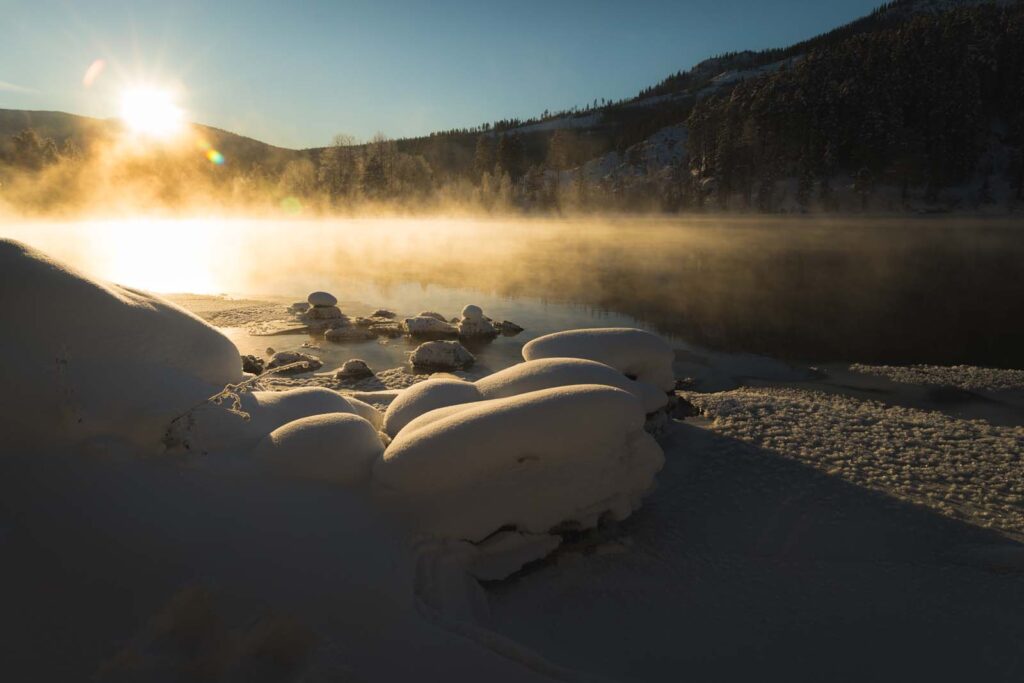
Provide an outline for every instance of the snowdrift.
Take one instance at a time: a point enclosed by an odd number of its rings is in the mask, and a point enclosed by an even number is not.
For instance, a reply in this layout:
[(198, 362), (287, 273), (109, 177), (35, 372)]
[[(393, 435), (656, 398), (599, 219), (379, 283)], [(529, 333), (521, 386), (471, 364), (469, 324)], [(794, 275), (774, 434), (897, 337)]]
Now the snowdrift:
[(146, 446), (157, 446), (169, 421), (192, 405), (242, 377), (239, 351), (226, 337), (200, 319), (170, 303), (146, 293), (93, 280), (20, 243), (0, 239), (0, 388), (0, 429), (7, 446), (79, 443), (94, 437), (115, 437)]
[(581, 358), (596, 361), (610, 366), (631, 377), (651, 384), (666, 392), (674, 389), (675, 383), (672, 367), (674, 353), (671, 346), (659, 336), (642, 330), (631, 328), (598, 328), (558, 332), (537, 338), (527, 343), (522, 352), (525, 360), (559, 357)]
[(423, 381), (401, 392), (389, 406), (383, 417), (383, 431), (391, 437), (396, 436), (408, 423), (422, 415), (436, 409), (459, 404), (480, 401), (484, 397), (472, 382), (454, 379), (439, 378)]
[(618, 388), (628, 392), (638, 399), (647, 414), (665, 407), (668, 401), (666, 393), (653, 385), (645, 382), (631, 380), (615, 368), (599, 362), (577, 358), (545, 358), (522, 363), (477, 380), (476, 386), (484, 399), (502, 398), (549, 388), (581, 384), (600, 384)]
[(291, 477), (311, 479), (345, 485), (355, 485), (369, 480), (372, 463), (383, 453), (383, 446), (373, 425), (364, 418), (349, 413), (329, 413), (301, 418), (276, 429), (263, 439), (253, 453), (255, 459), (265, 464), (273, 473)]
[(512, 397), (446, 407), (420, 416), (401, 430), (374, 466), (373, 475), (385, 494), (394, 493), (397, 506), (405, 506), (421, 532), (443, 537), (479, 541), (509, 525), (523, 532), (542, 533), (562, 524), (581, 527), (594, 526), (605, 513), (618, 520), (631, 514), (665, 460), (659, 445), (644, 431), (645, 411), (634, 396), (620, 389), (595, 385), (580, 385), (543, 390)]
[(450, 379), (431, 379), (417, 384), (404, 391), (393, 401), (384, 415), (383, 430), (392, 438), (414, 419), (436, 409), (484, 400), (505, 398), (550, 388), (588, 384), (604, 385), (624, 390), (633, 395), (648, 414), (664, 408), (668, 401), (667, 394), (654, 386), (643, 382), (631, 380), (616, 369), (598, 362), (573, 358), (551, 358), (521, 363), (473, 382)]

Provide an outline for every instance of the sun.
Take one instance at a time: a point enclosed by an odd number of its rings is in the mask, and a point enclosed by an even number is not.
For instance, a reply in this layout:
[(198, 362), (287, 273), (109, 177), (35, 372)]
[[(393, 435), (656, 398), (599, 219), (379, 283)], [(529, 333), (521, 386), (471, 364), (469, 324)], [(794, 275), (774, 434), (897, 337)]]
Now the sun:
[(131, 88), (122, 92), (120, 117), (128, 128), (133, 132), (157, 139), (168, 139), (179, 133), (184, 128), (184, 112), (176, 104), (172, 93), (168, 90), (155, 87), (144, 86)]

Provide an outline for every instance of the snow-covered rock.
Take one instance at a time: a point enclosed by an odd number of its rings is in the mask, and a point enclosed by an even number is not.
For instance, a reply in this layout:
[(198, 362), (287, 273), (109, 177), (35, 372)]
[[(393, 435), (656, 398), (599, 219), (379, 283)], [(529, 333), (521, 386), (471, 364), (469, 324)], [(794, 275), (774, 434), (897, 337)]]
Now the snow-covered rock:
[(482, 309), (478, 306), (470, 304), (464, 307), (461, 320), (458, 323), (458, 331), (460, 337), (470, 338), (493, 337), (497, 335), (497, 331), (490, 319), (486, 318), (483, 314)]
[(461, 314), (464, 319), (479, 320), (485, 319), (484, 318), (482, 310), (478, 305), (469, 304), (464, 307)]
[(308, 320), (318, 321), (327, 320), (337, 320), (344, 317), (338, 306), (314, 306), (305, 312), (304, 316)]
[(465, 368), (475, 363), (475, 356), (456, 341), (430, 341), (422, 344), (415, 349), (410, 356), (410, 360), (415, 367), (434, 369), (445, 369), (449, 370)]
[(324, 337), (325, 341), (338, 342), (363, 341), (373, 339), (377, 336), (370, 329), (353, 325), (341, 325), (343, 326), (333, 327), (325, 331)]
[(336, 373), (336, 377), (340, 379), (359, 379), (372, 376), (373, 372), (365, 361), (358, 359), (348, 359)]
[(383, 492), (392, 492), (422, 532), (444, 537), (478, 541), (509, 525), (520, 531), (542, 533), (567, 522), (579, 527), (593, 527), (605, 513), (618, 520), (631, 514), (665, 460), (659, 445), (644, 430), (644, 410), (630, 393), (607, 386), (582, 385), (549, 389), (507, 398), (453, 406), (423, 414), (401, 430), (374, 466), (373, 476)]
[(168, 422), (191, 406), (243, 377), (239, 350), (223, 334), (195, 316), (158, 297), (140, 291), (94, 280), (20, 243), (0, 239), (0, 439), (5, 447), (81, 442), (94, 437), (112, 437), (157, 447)]
[(557, 357), (590, 359), (611, 366), (628, 376), (653, 385), (664, 391), (673, 391), (675, 383), (672, 367), (674, 352), (671, 346), (659, 336), (643, 330), (631, 328), (599, 328), (563, 331), (551, 334), (530, 341), (522, 348), (523, 359), (532, 360)]
[(430, 317), (442, 322), (447, 322), (447, 319), (441, 314), (437, 312), (433, 311), (422, 311), (415, 317)]
[(457, 336), (459, 332), (458, 328), (444, 320), (430, 315), (421, 315), (405, 319), (404, 326), (406, 332), (412, 336)]
[(307, 300), (310, 306), (315, 307), (333, 307), (337, 305), (338, 301), (336, 297), (329, 293), (322, 291), (315, 291), (308, 295)]
[(282, 351), (274, 353), (271, 359), (266, 366), (268, 370), (298, 362), (302, 362), (306, 365), (285, 372), (292, 373), (300, 373), (314, 371), (322, 367), (323, 363), (318, 357), (300, 352), (296, 351)]
[(368, 481), (373, 463), (383, 453), (383, 445), (373, 425), (362, 417), (348, 413), (330, 413), (300, 418), (274, 430), (261, 441), (253, 453), (254, 458), (266, 464), (273, 473), (346, 485), (354, 485)]
[(373, 318), (393, 319), (397, 316), (395, 313), (389, 310), (385, 309), (377, 309), (372, 313), (370, 317)]
[(393, 437), (412, 420), (432, 410), (458, 404), (480, 401), (483, 397), (474, 383), (456, 379), (432, 378), (402, 391), (389, 406), (383, 417), (383, 431)]
[(516, 395), (555, 387), (585, 384), (597, 384), (615, 387), (631, 393), (643, 406), (645, 413), (651, 413), (666, 407), (668, 400), (667, 394), (659, 388), (645, 382), (630, 379), (614, 368), (599, 362), (576, 358), (546, 358), (518, 364), (478, 380), (475, 384), (483, 399), (505, 398)]

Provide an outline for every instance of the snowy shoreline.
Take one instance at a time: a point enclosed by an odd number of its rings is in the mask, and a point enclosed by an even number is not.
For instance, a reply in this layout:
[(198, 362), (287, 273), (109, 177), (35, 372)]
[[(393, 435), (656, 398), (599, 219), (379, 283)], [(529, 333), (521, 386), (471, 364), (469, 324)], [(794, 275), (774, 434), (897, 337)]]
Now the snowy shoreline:
[[(353, 380), (325, 371), (270, 376), (247, 388), (237, 347), (200, 319), (145, 293), (87, 281), (4, 245), (6, 260), (32, 280), (3, 303), (10, 316), (40, 298), (69, 312), (31, 324), (54, 326), (43, 336), (25, 322), (6, 348), (27, 370), (1, 369), (33, 390), (7, 396), (6, 432), (15, 437), (0, 460), (1, 539), (9, 558), (2, 597), (21, 621), (13, 668), (100, 672), (102, 680), (149, 680), (166, 670), (209, 671), (216, 681), (281, 667), (307, 681), (336, 675), (361, 680), (447, 679), (530, 680), (663, 680), (684, 670), (733, 678), (759, 670), (848, 677), (834, 632), (884, 650), (891, 623), (906, 627), (905, 649), (862, 664), (862, 673), (979, 671), (978, 656), (992, 646), (1011, 655), (1022, 634), (1013, 599), (1022, 596), (1024, 397), (932, 396), (925, 387), (833, 367), (820, 372), (755, 356), (682, 351), (641, 330), (596, 329), (547, 334), (524, 344), (519, 362), (449, 374), (396, 366)], [(285, 322), (283, 302), (182, 295), (177, 302), (229, 328)], [(182, 430), (165, 453), (147, 450), (158, 426), (173, 415)], [(489, 330), (478, 307), (466, 306), (456, 330)], [(960, 643), (952, 662), (920, 661), (925, 649)], [(331, 295), (309, 296), (317, 315), (336, 320)], [(45, 642), (31, 636), (68, 620), (72, 612), (83, 615)], [(1022, 662), (981, 666), (995, 680)], [(292, 340), (272, 356), (313, 349)], [(105, 311), (103, 321), (76, 316), (78, 310)], [(684, 378), (698, 390), (673, 390)], [(122, 335), (112, 356), (110, 334)]]

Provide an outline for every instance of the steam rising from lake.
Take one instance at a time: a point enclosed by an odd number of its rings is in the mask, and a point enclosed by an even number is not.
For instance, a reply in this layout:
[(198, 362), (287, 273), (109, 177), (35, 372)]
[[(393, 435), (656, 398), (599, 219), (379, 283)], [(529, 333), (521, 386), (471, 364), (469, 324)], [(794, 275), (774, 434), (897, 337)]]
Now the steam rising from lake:
[(367, 303), (421, 309), (433, 305), (425, 290), (438, 287), (530, 302), (558, 301), (625, 313), (662, 331), (701, 345), (791, 358), (899, 362), (968, 363), (1024, 367), (1024, 246), (1018, 221), (917, 220), (725, 219), (714, 218), (593, 220), (402, 218), (271, 220), (233, 219), (149, 219), (59, 222), (10, 222), (0, 227), (1, 235), (22, 240), (97, 276), (129, 286), (161, 292), (225, 293), (303, 299), (310, 290), (327, 288), (343, 298), (378, 297)]

